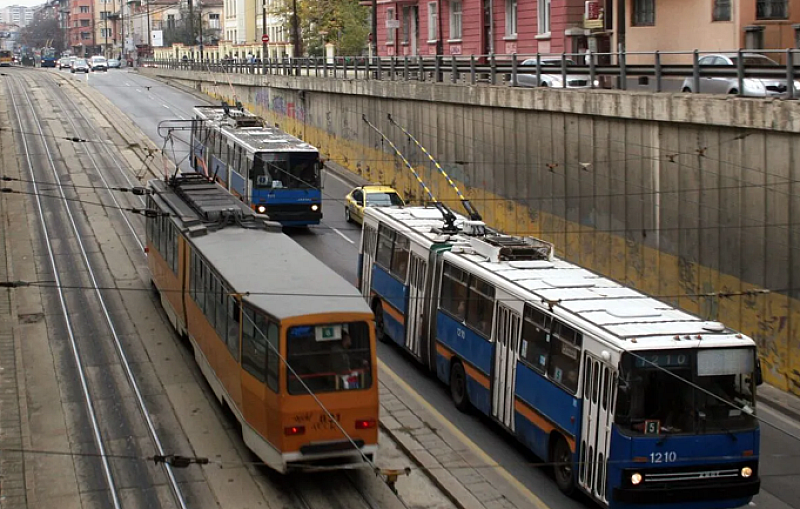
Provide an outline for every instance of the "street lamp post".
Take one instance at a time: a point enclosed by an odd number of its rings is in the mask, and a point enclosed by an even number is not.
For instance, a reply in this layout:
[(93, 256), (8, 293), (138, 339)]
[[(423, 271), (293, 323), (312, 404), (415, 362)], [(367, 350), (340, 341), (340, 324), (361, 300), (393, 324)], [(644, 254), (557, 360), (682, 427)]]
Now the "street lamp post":
[(262, 0), (262, 42), (261, 63), (263, 68), (265, 64), (267, 56), (267, 43), (264, 37), (267, 33), (266, 14), (267, 10), (266, 4), (267, 0)]

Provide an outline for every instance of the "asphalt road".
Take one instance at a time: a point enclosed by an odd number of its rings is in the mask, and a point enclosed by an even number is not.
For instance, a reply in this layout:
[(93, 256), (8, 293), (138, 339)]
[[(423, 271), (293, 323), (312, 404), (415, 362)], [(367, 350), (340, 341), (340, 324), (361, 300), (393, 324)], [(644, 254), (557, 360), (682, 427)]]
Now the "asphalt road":
[[(551, 477), (537, 465), (538, 459), (522, 451), (518, 444), (499, 431), (486, 419), (461, 413), (454, 408), (444, 387), (395, 348), (381, 343), (378, 350), (379, 357), (388, 367), (402, 377), (446, 419), (454, 424), (494, 460), (513, 475), (552, 508), (569, 509), (594, 506), (589, 502), (570, 500), (559, 493)], [(163, 141), (157, 131), (158, 123), (165, 120), (191, 118), (191, 107), (202, 102), (198, 97), (131, 72), (113, 70), (108, 73), (88, 76), (88, 83), (105, 95), (124, 112), (161, 148)], [(800, 424), (762, 406), (758, 412), (763, 421), (762, 430), (761, 493), (754, 501), (755, 506), (770, 509), (800, 509), (800, 429)], [(360, 227), (346, 223), (343, 214), (343, 198), (353, 185), (332, 172), (324, 176), (323, 225), (309, 229), (289, 232), (294, 238), (316, 256), (350, 281), (355, 282)], [(185, 142), (175, 142), (176, 157), (185, 162), (188, 144), (188, 133), (177, 133)]]

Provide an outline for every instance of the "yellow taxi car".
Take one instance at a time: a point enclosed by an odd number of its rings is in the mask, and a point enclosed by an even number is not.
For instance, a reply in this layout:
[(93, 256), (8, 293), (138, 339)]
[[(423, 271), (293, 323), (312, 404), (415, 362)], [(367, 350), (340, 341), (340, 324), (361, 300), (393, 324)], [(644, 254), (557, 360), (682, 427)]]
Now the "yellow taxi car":
[(360, 224), (363, 222), (364, 210), (365, 207), (400, 207), (404, 206), (404, 201), (396, 190), (391, 187), (378, 185), (368, 185), (353, 189), (345, 198), (345, 219), (349, 222), (356, 222)]

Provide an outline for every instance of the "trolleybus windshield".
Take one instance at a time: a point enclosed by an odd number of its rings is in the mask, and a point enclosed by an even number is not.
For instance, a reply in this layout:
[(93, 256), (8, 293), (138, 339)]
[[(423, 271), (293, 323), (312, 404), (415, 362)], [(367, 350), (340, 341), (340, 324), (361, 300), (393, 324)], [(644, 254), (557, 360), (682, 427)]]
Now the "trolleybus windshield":
[(367, 322), (351, 322), (340, 324), (298, 326), (290, 327), (287, 332), (287, 361), (296, 374), (287, 369), (288, 393), (295, 395), (305, 394), (308, 392), (299, 381), (298, 377), (315, 393), (332, 392), (357, 389), (366, 389), (372, 387), (371, 358), (369, 328)]
[(622, 358), (615, 420), (622, 432), (633, 435), (650, 434), (697, 434), (739, 431), (756, 428), (756, 421), (753, 414), (755, 387), (755, 350), (751, 348), (719, 348), (695, 350), (669, 350), (627, 353)]
[(257, 188), (319, 188), (319, 181), (318, 154), (314, 152), (303, 152), (299, 153), (257, 153), (253, 170), (254, 183)]

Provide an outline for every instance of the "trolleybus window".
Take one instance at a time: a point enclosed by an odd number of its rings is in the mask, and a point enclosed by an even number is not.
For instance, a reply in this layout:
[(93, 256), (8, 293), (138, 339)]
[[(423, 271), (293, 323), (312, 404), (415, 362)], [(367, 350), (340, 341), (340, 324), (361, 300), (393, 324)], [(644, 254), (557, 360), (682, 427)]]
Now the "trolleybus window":
[(331, 324), (323, 326), (296, 326), (288, 329), (286, 338), (287, 346), (287, 362), (294, 370), (297, 376), (287, 369), (288, 389), (289, 394), (297, 395), (307, 393), (298, 377), (315, 393), (368, 388), (372, 386), (371, 357), (369, 338), (369, 328), (366, 322), (351, 322), (342, 324)]
[(402, 281), (405, 281), (406, 277), (409, 254), (409, 242), (408, 238), (396, 234), (393, 251), (391, 265), (391, 272)]
[(387, 270), (390, 270), (395, 232), (389, 228), (383, 225), (379, 225), (378, 240), (376, 259), (376, 262)]
[(526, 362), (539, 372), (546, 373), (550, 347), (550, 329), (551, 317), (527, 304), (524, 311), (522, 355)]
[(449, 264), (445, 264), (443, 271), (441, 297), (441, 307), (448, 313), (459, 320), (463, 322), (466, 316), (467, 286), (466, 275), (465, 272)]
[[(579, 370), (580, 366), (582, 335), (575, 330), (556, 320), (553, 320), (551, 348), (548, 366), (548, 377), (574, 393), (577, 391)], [(593, 387), (592, 401), (597, 402), (599, 389), (598, 384)]]
[[(622, 360), (615, 418), (621, 430), (630, 434), (659, 433), (716, 433), (755, 428), (756, 422), (751, 412), (754, 407), (755, 379), (755, 351), (751, 348), (731, 349), (670, 350), (624, 353)], [(687, 382), (695, 385), (701, 389), (694, 388)]]
[(491, 332), (493, 317), (495, 288), (489, 284), (481, 280), (474, 276), (470, 276), (470, 282), (468, 296), (466, 323), (481, 334), (488, 338), (491, 336)]

